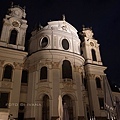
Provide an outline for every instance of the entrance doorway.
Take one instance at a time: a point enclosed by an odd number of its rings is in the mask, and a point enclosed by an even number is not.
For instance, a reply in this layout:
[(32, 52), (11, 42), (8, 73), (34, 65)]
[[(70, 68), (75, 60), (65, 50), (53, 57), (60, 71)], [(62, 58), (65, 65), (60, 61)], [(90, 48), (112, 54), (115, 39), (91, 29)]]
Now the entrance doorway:
[[(62, 99), (63, 101), (63, 109), (64, 107), (66, 108), (62, 111), (65, 112), (66, 112), (67, 109), (67, 111), (69, 116), (69, 120), (73, 120), (74, 119), (73, 108), (73, 101), (69, 95), (64, 95)], [(66, 106), (64, 106), (64, 105), (65, 105)]]

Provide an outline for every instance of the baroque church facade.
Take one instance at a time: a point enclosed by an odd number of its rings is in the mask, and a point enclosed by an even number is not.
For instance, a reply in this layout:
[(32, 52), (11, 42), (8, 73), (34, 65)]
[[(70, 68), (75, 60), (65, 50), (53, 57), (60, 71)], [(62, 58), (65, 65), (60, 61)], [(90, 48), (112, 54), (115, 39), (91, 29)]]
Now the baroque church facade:
[(78, 35), (78, 31), (70, 24), (66, 21), (63, 15), (63, 20), (51, 21), (44, 27), (39, 26), (39, 28), (32, 31), (32, 35), (29, 41), (29, 48), (28, 52), (25, 52), (25, 41), (26, 31), (28, 26), (25, 17), (26, 16), (25, 9), (15, 5), (10, 8), (8, 13), (3, 20), (3, 26), (0, 39), (0, 104), (0, 115), (4, 117), (11, 114), (16, 118), (20, 120), (55, 120), (59, 117), (58, 112), (58, 96), (61, 95), (63, 104), (66, 103), (67, 107), (67, 111), (69, 115), (69, 120), (88, 120), (93, 117), (99, 120), (103, 120), (107, 119), (107, 114), (104, 108), (104, 90), (103, 81), (106, 76), (104, 72), (106, 68), (102, 63), (99, 49), (99, 45), (98, 40), (94, 39), (92, 30), (89, 28), (83, 28), (81, 33), (82, 39), (80, 39)]

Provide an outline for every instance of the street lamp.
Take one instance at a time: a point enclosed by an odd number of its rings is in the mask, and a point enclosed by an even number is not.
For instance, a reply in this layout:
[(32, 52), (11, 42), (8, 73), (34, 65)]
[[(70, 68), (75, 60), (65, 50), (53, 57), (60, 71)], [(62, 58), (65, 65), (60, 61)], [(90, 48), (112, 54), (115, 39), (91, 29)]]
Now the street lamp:
[(115, 87), (116, 88), (119, 90), (120, 93), (120, 86), (119, 88), (116, 84)]

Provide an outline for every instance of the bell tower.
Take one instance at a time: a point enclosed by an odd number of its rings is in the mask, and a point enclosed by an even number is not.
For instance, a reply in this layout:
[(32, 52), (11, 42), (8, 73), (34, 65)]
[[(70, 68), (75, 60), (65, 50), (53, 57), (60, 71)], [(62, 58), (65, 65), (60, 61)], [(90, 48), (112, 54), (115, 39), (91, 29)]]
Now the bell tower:
[(82, 38), (82, 42), (81, 47), (82, 55), (85, 59), (85, 63), (84, 68), (85, 72), (85, 76), (87, 87), (89, 103), (89, 111), (90, 117), (95, 117), (100, 119), (102, 118), (100, 117), (105, 118), (106, 115), (104, 109), (104, 90), (103, 86), (104, 76), (106, 76), (106, 73), (105, 75), (104, 71), (106, 68), (102, 63), (100, 54), (98, 41), (93, 38), (93, 34), (94, 35), (91, 28), (83, 28), (82, 33), (81, 31)]
[(25, 42), (25, 38), (26, 32), (27, 26), (28, 28), (27, 21), (25, 19), (26, 16), (25, 9), (20, 7), (21, 6), (17, 6), (12, 4), (10, 10), (9, 8), (8, 13), (3, 20), (3, 26), (1, 34), (0, 42), (0, 46), (1, 46), (14, 49), (23, 50), (26, 48), (24, 46)]
[[(24, 9), (19, 6), (12, 5), (10, 9), (9, 8), (9, 13), (5, 17), (3, 20), (4, 21), (1, 35), (0, 40), (0, 95), (1, 95), (0, 99), (0, 103), (1, 103), (2, 100), (2, 104), (0, 104), (0, 115), (1, 116), (3, 117), (8, 115), (11, 114), (15, 117), (13, 118), (18, 118), (19, 108), (19, 104), (21, 99), (22, 93), (20, 93), (21, 89), (22, 89), (21, 84), (22, 72), (24, 69), (24, 63), (26, 59), (28, 53), (24, 51), (24, 47), (26, 31), (28, 24), (27, 26), (27, 22), (25, 19), (26, 14)], [(6, 120), (9, 118), (4, 118), (2, 119)], [(18, 103), (17, 104), (17, 105), (14, 104)]]
[(102, 65), (100, 53), (99, 48), (99, 43), (98, 45), (97, 40), (94, 39), (93, 36), (94, 35), (91, 28), (83, 28), (82, 33), (81, 34), (83, 38), (82, 47), (81, 49), (83, 53), (83, 57), (84, 57), (86, 61), (85, 60), (85, 64), (88, 63), (96, 64), (101, 65)]

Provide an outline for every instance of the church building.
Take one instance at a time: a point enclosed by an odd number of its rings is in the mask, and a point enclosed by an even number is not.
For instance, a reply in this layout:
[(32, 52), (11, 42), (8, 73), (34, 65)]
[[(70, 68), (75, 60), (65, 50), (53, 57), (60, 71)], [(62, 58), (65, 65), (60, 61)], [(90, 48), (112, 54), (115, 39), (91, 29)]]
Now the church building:
[[(3, 25), (0, 38), (0, 114), (1, 120), (7, 120), (9, 117), (5, 117), (11, 114), (15, 119), (22, 120), (56, 120), (60, 117), (58, 110), (58, 99), (60, 95), (62, 99), (63, 115), (66, 110), (69, 118), (65, 120), (88, 120), (92, 119), (101, 120), (107, 120), (108, 113), (105, 108), (104, 100), (105, 102), (104, 82), (107, 78), (104, 72), (106, 69), (102, 62), (99, 48), (100, 46), (97, 40), (92, 36), (94, 35), (92, 29), (83, 27), (82, 31), (78, 35), (78, 31), (71, 24), (66, 21), (64, 15), (62, 20), (48, 22), (44, 27), (40, 26), (32, 31), (32, 35), (29, 41), (28, 52), (25, 51), (25, 43), (26, 31), (29, 25), (27, 23), (25, 9), (19, 6), (13, 5), (9, 8), (8, 13), (3, 20)], [(115, 117), (115, 114), (112, 115)]]

